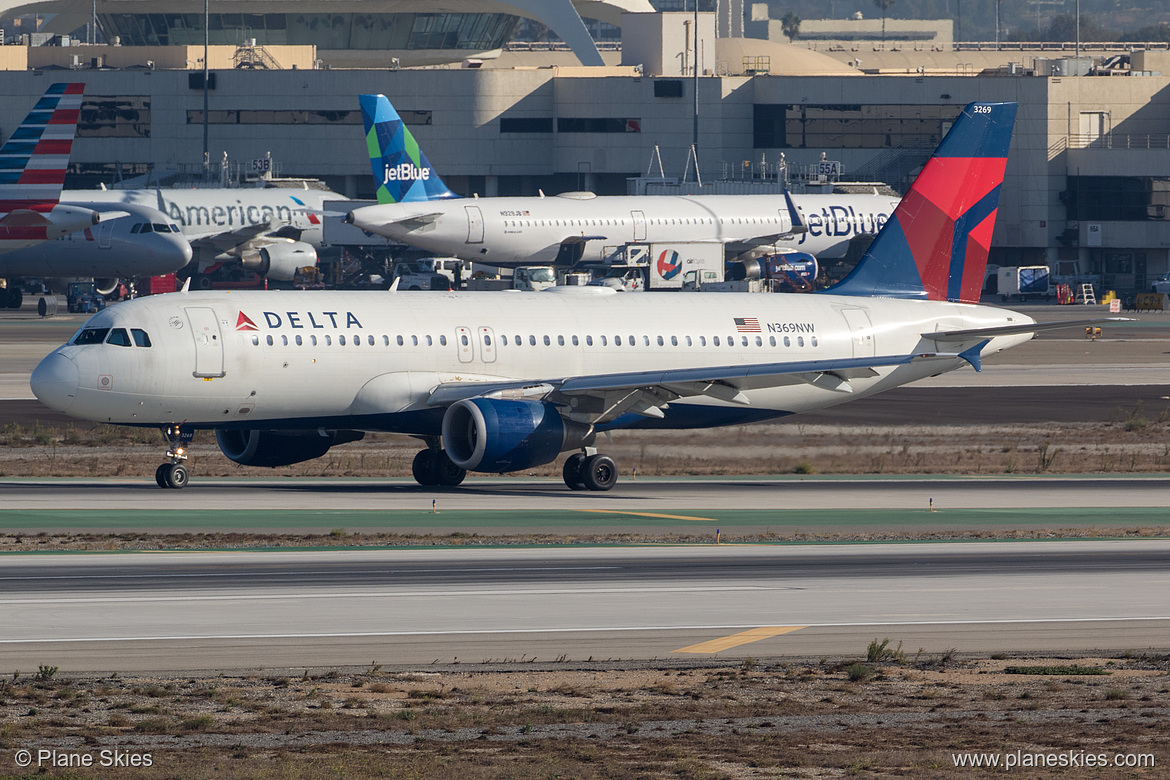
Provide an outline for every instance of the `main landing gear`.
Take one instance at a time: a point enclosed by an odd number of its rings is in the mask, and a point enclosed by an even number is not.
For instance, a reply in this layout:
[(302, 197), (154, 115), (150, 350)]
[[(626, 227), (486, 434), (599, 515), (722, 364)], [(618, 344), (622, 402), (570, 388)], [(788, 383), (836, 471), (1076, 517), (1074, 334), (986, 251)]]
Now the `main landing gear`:
[(179, 426), (168, 426), (162, 430), (168, 442), (168, 448), (166, 455), (170, 460), (166, 463), (161, 464), (156, 470), (155, 476), (156, 482), (160, 488), (169, 489), (183, 489), (189, 481), (189, 473), (187, 468), (183, 463), (188, 457), (184, 445), (190, 442), (193, 435), (193, 431), (185, 431)]
[(607, 491), (613, 488), (617, 481), (617, 467), (615, 462), (610, 456), (596, 453), (589, 448), (583, 452), (575, 453), (566, 459), (563, 469), (563, 478), (566, 485), (573, 490)]
[(458, 486), (466, 476), (466, 470), (454, 463), (444, 450), (434, 447), (418, 452), (412, 463), (412, 475), (419, 484), (425, 486)]

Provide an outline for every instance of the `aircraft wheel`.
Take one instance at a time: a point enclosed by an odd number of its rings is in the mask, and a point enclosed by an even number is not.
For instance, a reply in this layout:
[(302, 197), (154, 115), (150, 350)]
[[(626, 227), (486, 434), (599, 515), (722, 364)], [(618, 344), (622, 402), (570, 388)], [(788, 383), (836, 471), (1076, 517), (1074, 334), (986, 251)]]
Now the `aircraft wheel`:
[(437, 484), (445, 486), (457, 486), (465, 479), (467, 471), (453, 462), (444, 450), (434, 453), (433, 464), (433, 470), (437, 477)]
[(580, 453), (576, 453), (569, 456), (566, 460), (563, 467), (563, 478), (566, 485), (573, 490), (584, 490), (586, 486), (582, 478), (582, 466), (586, 458), (584, 454)]
[(168, 483), (167, 485), (165, 470), (169, 468), (170, 464), (164, 463), (159, 466), (156, 470), (155, 475), (156, 484), (161, 488), (168, 488)]
[(424, 486), (433, 486), (439, 484), (439, 477), (433, 463), (430, 449), (420, 451), (415, 457), (412, 463), (412, 475), (417, 483)]
[(612, 458), (606, 455), (598, 454), (586, 458), (581, 469), (581, 478), (585, 488), (594, 491), (606, 491), (613, 488), (617, 480), (617, 469), (616, 464)]
[(181, 464), (167, 464), (164, 475), (167, 486), (173, 489), (181, 489), (185, 487), (189, 480), (189, 474), (185, 466)]

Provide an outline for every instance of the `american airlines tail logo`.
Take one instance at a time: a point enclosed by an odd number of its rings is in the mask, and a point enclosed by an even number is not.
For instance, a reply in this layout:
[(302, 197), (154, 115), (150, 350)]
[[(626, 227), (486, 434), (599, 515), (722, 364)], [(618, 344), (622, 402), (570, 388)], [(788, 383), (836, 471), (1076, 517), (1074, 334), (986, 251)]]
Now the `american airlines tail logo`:
[(241, 311), (239, 312), (235, 331), (255, 331), (259, 329), (253, 321), (245, 314)]
[(387, 165), (384, 166), (383, 185), (392, 181), (428, 181), (431, 177), (431, 170), (428, 166), (420, 168), (409, 162), (403, 162), (395, 166)]

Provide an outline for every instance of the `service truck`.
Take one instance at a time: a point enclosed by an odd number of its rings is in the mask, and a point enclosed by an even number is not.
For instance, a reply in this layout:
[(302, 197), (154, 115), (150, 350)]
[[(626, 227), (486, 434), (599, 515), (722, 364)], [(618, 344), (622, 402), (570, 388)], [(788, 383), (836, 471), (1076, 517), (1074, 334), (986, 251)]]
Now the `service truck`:
[(1006, 302), (1013, 298), (1024, 300), (1028, 298), (1049, 298), (1055, 296), (1055, 289), (1050, 283), (1050, 268), (1046, 266), (1000, 267), (997, 272), (998, 281), (997, 288), (1002, 301)]
[(722, 244), (714, 242), (673, 242), (646, 244), (633, 243), (614, 248), (608, 255), (608, 267), (602, 270), (602, 275), (590, 284), (627, 291), (656, 290), (699, 290), (705, 285), (724, 281), (724, 250)]
[(513, 274), (511, 278), (476, 275), (466, 281), (463, 289), (475, 291), (508, 290), (539, 291), (556, 285), (557, 280), (555, 269), (551, 266), (522, 266), (513, 269)]

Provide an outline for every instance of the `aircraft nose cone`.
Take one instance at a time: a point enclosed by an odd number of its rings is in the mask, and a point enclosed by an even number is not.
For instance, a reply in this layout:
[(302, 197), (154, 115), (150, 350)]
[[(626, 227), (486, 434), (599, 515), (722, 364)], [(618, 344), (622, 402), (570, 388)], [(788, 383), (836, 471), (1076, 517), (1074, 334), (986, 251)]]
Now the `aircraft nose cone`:
[(75, 399), (79, 384), (79, 372), (76, 363), (69, 358), (55, 351), (40, 362), (31, 375), (30, 382), (33, 393), (42, 404), (56, 411), (67, 412)]

